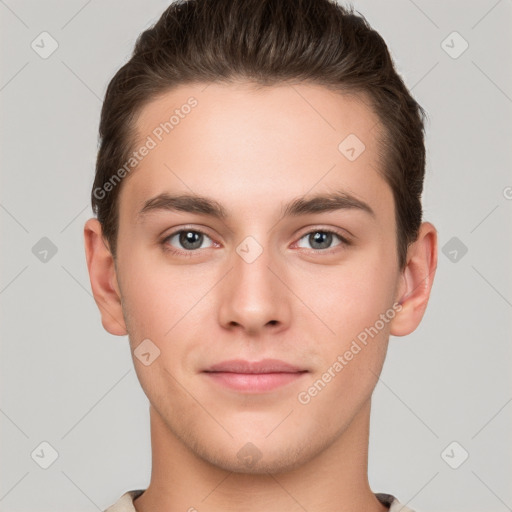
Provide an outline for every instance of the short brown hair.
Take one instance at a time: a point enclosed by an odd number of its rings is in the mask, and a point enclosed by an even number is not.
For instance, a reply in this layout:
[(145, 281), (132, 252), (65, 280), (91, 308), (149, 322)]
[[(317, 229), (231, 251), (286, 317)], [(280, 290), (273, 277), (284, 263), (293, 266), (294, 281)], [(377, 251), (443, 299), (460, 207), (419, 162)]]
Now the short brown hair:
[(425, 112), (413, 98), (396, 71), (384, 40), (352, 6), (343, 7), (332, 0), (177, 0), (165, 10), (156, 24), (139, 35), (131, 58), (114, 76), (108, 86), (102, 109), (99, 131), (100, 143), (96, 165), (96, 173), (91, 196), (93, 210), (102, 226), (104, 236), (115, 259), (118, 224), (118, 198), (121, 186), (104, 187), (128, 159), (136, 141), (135, 120), (145, 105), (158, 96), (180, 85), (196, 82), (231, 82), (244, 80), (265, 86), (293, 81), (315, 83), (343, 92), (354, 93), (368, 99), (384, 128), (379, 144), (382, 163), (380, 171), (393, 192), (396, 216), (397, 254), (400, 270), (405, 267), (408, 245), (416, 240), (422, 217), (421, 198), (425, 169), (424, 124)]

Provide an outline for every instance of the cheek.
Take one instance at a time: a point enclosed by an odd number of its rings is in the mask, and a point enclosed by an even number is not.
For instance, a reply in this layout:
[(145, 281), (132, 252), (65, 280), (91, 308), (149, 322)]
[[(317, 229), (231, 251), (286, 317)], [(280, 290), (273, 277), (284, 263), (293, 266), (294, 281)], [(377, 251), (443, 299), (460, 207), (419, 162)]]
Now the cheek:
[(296, 274), (294, 288), (301, 291), (296, 294), (305, 298), (304, 302), (308, 305), (312, 313), (316, 318), (315, 327), (319, 318), (325, 325), (325, 339), (333, 341), (338, 348), (348, 342), (360, 332), (374, 324), (381, 314), (385, 313), (392, 305), (393, 298), (394, 282), (392, 267), (376, 258), (370, 259), (361, 257), (361, 261), (354, 260), (342, 266), (327, 268), (313, 276), (309, 275)]
[[(312, 409), (306, 408), (311, 413), (316, 407), (320, 418), (323, 414), (328, 406), (333, 422), (339, 425), (344, 418), (351, 417), (356, 411), (371, 395), (378, 379), (385, 359), (389, 335), (389, 323), (393, 316), (388, 312), (395, 313), (388, 305), (387, 293), (378, 293), (373, 287), (363, 286), (357, 275), (353, 275), (345, 281), (344, 292), (335, 297), (331, 295), (326, 301), (326, 306), (331, 308), (324, 320), (336, 334), (323, 339), (318, 348), (322, 362), (317, 368), (307, 388), (300, 390), (305, 394), (297, 397), (301, 404), (312, 402)], [(382, 320), (381, 314), (384, 314), (385, 320)], [(333, 404), (340, 406), (332, 408)]]
[(123, 260), (122, 279), (123, 304), (125, 311), (129, 316), (131, 330), (149, 338), (164, 339), (169, 331), (193, 306), (201, 297), (202, 285), (192, 281), (183, 267), (175, 267), (163, 264), (161, 258), (152, 259), (146, 254), (141, 254), (134, 252)]
[[(194, 354), (202, 354), (205, 335), (211, 331), (205, 322), (216, 316), (211, 314), (214, 306), (208, 293), (217, 281), (216, 276), (207, 277), (194, 266), (174, 266), (162, 264), (162, 259), (148, 262), (148, 256), (133, 254), (125, 261), (123, 295), (123, 304), (132, 353), (144, 339), (149, 339), (157, 348), (160, 354), (154, 365), (160, 369), (159, 373), (148, 374), (143, 367), (139, 372), (141, 381), (152, 390), (152, 382), (160, 376), (164, 381), (170, 379), (163, 366), (181, 381), (184, 375), (193, 372), (195, 361)], [(135, 366), (141, 366), (138, 360), (134, 360)]]

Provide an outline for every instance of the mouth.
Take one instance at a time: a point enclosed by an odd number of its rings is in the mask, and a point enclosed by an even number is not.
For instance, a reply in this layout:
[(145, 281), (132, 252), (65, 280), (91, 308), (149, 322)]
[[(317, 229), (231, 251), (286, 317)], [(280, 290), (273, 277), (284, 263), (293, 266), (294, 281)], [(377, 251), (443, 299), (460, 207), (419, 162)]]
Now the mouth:
[(220, 385), (239, 392), (252, 393), (257, 393), (268, 392), (296, 381), (303, 377), (309, 371), (307, 370), (280, 360), (272, 359), (267, 359), (257, 362), (253, 362), (242, 360), (231, 360), (222, 362), (214, 365), (203, 371), (206, 376), (214, 382)]

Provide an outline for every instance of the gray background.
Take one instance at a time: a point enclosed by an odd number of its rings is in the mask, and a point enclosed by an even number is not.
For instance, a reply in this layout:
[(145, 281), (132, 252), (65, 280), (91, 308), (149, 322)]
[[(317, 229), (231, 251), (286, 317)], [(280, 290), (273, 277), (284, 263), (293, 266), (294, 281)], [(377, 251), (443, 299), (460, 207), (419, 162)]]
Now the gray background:
[[(169, 2), (108, 0), (32, 1), (0, 0), (2, 62), (0, 72), (2, 189), (0, 193), (1, 257), (0, 292), (1, 316), (1, 454), (0, 511), (102, 511), (127, 490), (147, 487), (150, 474), (150, 444), (147, 400), (136, 379), (126, 337), (117, 338), (104, 332), (90, 289), (83, 247), (83, 223), (93, 214), (88, 200), (93, 179), (101, 101), (110, 77), (128, 58), (137, 35), (157, 19)], [(369, 478), (374, 492), (389, 492), (418, 511), (512, 511), (512, 387), (511, 383), (512, 231), (511, 119), (512, 115), (512, 1), (356, 0), (355, 6), (385, 38), (404, 79), (431, 118), (427, 127), (428, 163), (424, 202), (425, 218), (437, 226), (440, 241), (439, 264), (429, 307), (420, 327), (407, 338), (392, 338), (385, 367), (374, 394), (370, 443)], [(46, 30), (60, 46), (45, 60), (30, 45)], [(59, 456), (46, 470), (39, 465), (51, 462), (49, 449), (39, 445), (46, 440)], [(49, 238), (58, 252), (42, 252), (48, 245)], [(470, 45), (460, 56), (464, 44), (455, 31)]]

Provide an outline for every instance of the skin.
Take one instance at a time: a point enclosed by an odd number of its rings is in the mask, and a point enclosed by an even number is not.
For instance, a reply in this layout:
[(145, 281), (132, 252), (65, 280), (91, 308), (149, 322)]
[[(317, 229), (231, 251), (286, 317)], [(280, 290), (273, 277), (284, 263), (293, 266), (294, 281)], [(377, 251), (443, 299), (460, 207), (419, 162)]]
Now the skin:
[[(86, 255), (92, 290), (106, 330), (115, 335), (128, 335), (132, 353), (144, 339), (150, 339), (161, 353), (148, 367), (133, 356), (136, 373), (150, 403), (153, 468), (149, 487), (134, 503), (137, 512), (185, 510), (216, 511), (387, 511), (370, 489), (367, 472), (371, 396), (384, 362), (390, 335), (406, 336), (418, 326), (426, 308), (437, 264), (437, 234), (433, 224), (423, 222), (416, 242), (409, 247), (406, 268), (400, 271), (397, 260), (393, 193), (380, 174), (377, 142), (381, 125), (362, 97), (338, 94), (316, 84), (282, 85), (257, 88), (247, 83), (232, 84), (196, 84), (179, 87), (152, 101), (142, 111), (136, 124), (140, 142), (193, 95), (199, 104), (157, 145), (123, 181), (120, 196), (117, 262), (112, 258), (97, 219), (88, 219), (84, 229)], [(300, 378), (268, 393), (235, 392), (214, 382), (203, 370), (218, 362), (234, 358), (256, 361), (274, 357), (308, 370)], [(146, 201), (161, 193), (206, 195), (221, 204), (228, 214), (225, 220), (194, 212), (156, 210), (137, 216)], [(350, 348), (353, 339), (401, 301), (401, 309), (307, 404), (299, 403), (298, 394), (309, 388)], [(284, 205), (301, 196), (309, 197), (341, 190), (370, 205), (374, 216), (357, 207), (293, 216), (283, 216)], [(206, 234), (198, 250), (180, 244), (178, 236), (166, 238), (180, 229), (201, 230)], [(352, 162), (337, 147), (352, 132), (367, 148)], [(235, 249), (250, 235), (262, 247), (262, 253), (249, 264)], [(308, 234), (336, 231), (352, 243), (347, 246), (335, 235), (323, 246)], [(245, 446), (254, 457), (252, 465), (236, 454)], [(166, 246), (182, 252), (177, 255), (164, 250)]]

